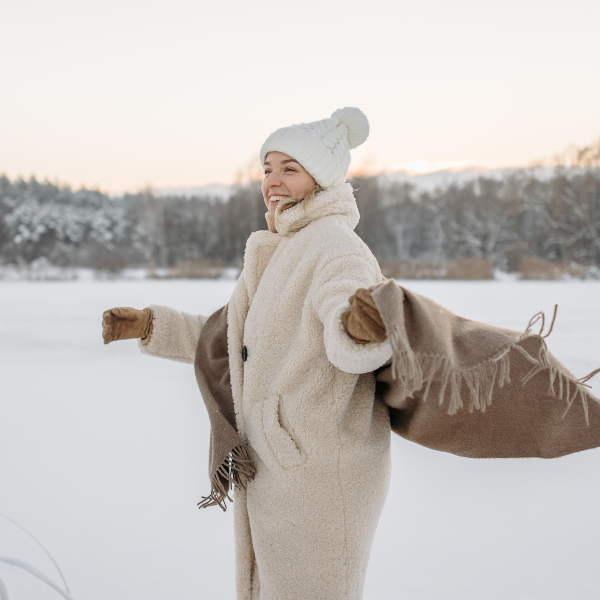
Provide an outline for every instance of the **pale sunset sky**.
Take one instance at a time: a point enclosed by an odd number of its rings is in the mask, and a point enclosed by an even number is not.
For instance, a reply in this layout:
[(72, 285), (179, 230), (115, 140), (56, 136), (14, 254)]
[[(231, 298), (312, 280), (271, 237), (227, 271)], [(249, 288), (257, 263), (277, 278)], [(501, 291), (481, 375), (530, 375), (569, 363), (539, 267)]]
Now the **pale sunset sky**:
[(254, 0), (105, 0), (96, 3), (77, 0), (3, 0), (0, 18), (0, 175), (31, 177), (116, 192), (153, 186), (158, 188), (232, 182), (240, 168), (258, 167), (258, 152), (264, 139), (277, 127), (328, 117), (337, 107), (358, 106), (368, 115), (372, 132), (367, 142), (353, 153), (353, 166), (396, 169), (417, 163), (423, 169), (454, 165), (499, 166), (525, 165), (551, 158), (571, 144), (586, 145), (600, 138), (600, 0), (310, 0), (258, 2)]

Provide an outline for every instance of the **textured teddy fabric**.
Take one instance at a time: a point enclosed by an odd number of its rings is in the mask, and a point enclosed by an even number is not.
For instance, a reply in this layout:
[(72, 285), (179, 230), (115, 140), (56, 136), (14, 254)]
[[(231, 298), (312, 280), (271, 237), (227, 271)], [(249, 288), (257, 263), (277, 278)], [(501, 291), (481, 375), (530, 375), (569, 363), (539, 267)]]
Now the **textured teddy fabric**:
[[(390, 426), (387, 408), (376, 399), (373, 371), (388, 361), (393, 353), (389, 341), (358, 345), (346, 335), (341, 316), (349, 307), (348, 299), (359, 287), (368, 287), (383, 280), (375, 258), (353, 230), (359, 217), (350, 184), (344, 185), (320, 193), (305, 207), (300, 203), (283, 213), (279, 234), (262, 231), (252, 234), (247, 243), (244, 266), (228, 307), (228, 347), (233, 398), (240, 438), (248, 444), (258, 472), (245, 491), (236, 489), (234, 507), (238, 600), (360, 600), (372, 540), (387, 492), (390, 466)], [(155, 355), (193, 362), (193, 340), (197, 340), (204, 320), (161, 307), (154, 307), (154, 332), (146, 351)], [(168, 334), (167, 320), (177, 329)], [(241, 358), (245, 346), (247, 361)]]
[[(257, 231), (248, 239), (243, 273), (229, 303), (228, 333), (232, 388), (239, 434), (249, 444), (258, 472), (245, 491), (237, 492), (234, 507), (237, 544), (238, 598), (269, 600), (316, 599), (351, 600), (362, 598), (362, 590), (371, 543), (387, 491), (389, 476), (389, 418), (385, 405), (374, 401), (375, 382), (372, 372), (392, 356), (389, 342), (357, 345), (347, 336), (341, 318), (355, 289), (383, 280), (376, 259), (353, 231), (358, 221), (358, 213), (349, 183), (318, 194), (307, 207), (299, 204), (284, 212), (278, 234)], [(247, 347), (247, 360), (242, 362), (242, 347)]]
[(168, 307), (156, 305), (148, 305), (153, 314), (152, 325), (152, 332), (148, 344), (138, 341), (138, 346), (143, 353), (162, 358), (194, 364), (196, 349), (202, 327), (206, 321), (207, 317), (200, 315), (195, 315), (173, 309)]

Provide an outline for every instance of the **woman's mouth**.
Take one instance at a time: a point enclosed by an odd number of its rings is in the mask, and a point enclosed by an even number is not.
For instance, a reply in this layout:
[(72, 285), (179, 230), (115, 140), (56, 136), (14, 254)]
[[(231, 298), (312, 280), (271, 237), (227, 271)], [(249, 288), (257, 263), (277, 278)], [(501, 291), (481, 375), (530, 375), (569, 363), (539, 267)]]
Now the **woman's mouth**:
[(288, 196), (272, 195), (274, 196), (270, 196), (269, 200), (273, 202), (277, 202), (286, 198)]

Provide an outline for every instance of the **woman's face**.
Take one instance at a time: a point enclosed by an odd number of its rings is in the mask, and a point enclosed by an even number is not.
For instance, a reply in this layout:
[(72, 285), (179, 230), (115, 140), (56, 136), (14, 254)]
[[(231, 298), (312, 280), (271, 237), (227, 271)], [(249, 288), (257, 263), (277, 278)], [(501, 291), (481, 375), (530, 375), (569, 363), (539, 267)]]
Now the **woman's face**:
[(311, 190), (315, 183), (313, 177), (297, 162), (288, 155), (278, 152), (269, 152), (266, 157), (264, 165), (264, 178), (262, 184), (262, 194), (269, 213), (274, 215), (279, 201), (286, 197), (302, 196)]

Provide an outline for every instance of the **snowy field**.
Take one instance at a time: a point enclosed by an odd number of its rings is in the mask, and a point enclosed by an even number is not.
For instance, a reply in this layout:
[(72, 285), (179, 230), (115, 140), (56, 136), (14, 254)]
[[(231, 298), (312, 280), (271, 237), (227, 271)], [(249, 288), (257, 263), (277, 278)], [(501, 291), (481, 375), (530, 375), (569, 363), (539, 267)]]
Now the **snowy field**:
[[(133, 341), (102, 345), (100, 320), (104, 309), (126, 305), (142, 308), (152, 302), (207, 314), (227, 302), (234, 284), (230, 281), (175, 281), (91, 282), (50, 283), (4, 282), (0, 286), (0, 511), (26, 527), (46, 545), (64, 572), (75, 600), (193, 600), (234, 599), (232, 509), (223, 514), (217, 507), (199, 511), (195, 503), (209, 491), (207, 464), (209, 425), (191, 366), (142, 356)], [(598, 600), (600, 596), (600, 449), (556, 460), (469, 460), (425, 449), (393, 436), (393, 480), (372, 553), (365, 593), (365, 600)], [(406, 282), (409, 288), (428, 296), (463, 316), (520, 330), (539, 309), (551, 315), (554, 303), (559, 303), (558, 320), (548, 346), (579, 378), (600, 365), (600, 282), (444, 282)], [(0, 519), (0, 556), (25, 559), (59, 583), (55, 567), (30, 539), (7, 521)], [(0, 577), (7, 585), (12, 600), (49, 600), (60, 596), (23, 573), (0, 566)], [(592, 381), (595, 395), (600, 396), (600, 376)]]

